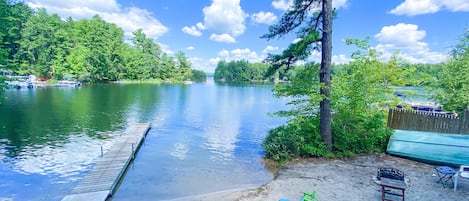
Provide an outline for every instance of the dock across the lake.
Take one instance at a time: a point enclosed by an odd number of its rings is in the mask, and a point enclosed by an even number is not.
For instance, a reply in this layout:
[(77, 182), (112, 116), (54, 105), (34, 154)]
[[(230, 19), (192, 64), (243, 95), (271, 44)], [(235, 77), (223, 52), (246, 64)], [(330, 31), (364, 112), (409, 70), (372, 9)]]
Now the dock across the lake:
[(74, 187), (70, 193), (61, 200), (63, 201), (105, 201), (109, 196), (113, 194), (116, 187), (127, 168), (144, 139), (151, 126), (151, 123), (137, 123), (139, 124), (134, 124), (127, 128), (125, 132), (118, 141), (102, 157), (78, 185)]

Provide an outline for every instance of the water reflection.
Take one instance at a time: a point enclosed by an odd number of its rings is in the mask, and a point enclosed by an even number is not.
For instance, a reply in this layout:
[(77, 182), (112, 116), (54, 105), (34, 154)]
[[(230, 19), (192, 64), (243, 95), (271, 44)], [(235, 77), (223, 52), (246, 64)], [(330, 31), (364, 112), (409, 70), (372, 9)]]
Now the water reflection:
[(175, 143), (171, 152), (170, 151), (170, 155), (178, 159), (182, 160), (186, 159), (187, 155), (189, 150), (188, 145), (180, 143)]
[(21, 200), (60, 200), (93, 165), (100, 156), (102, 147), (104, 152), (110, 148), (116, 139), (129, 123), (136, 122), (147, 122), (151, 119), (150, 115), (157, 111), (159, 98), (157, 88), (151, 85), (94, 85), (78, 88), (44, 88), (32, 90), (6, 90), (7, 101), (0, 105), (0, 175), (2, 179), (0, 191), (0, 200), (8, 199)]
[(209, 81), (203, 84), (183, 85), (101, 85), (85, 86), (79, 89), (48, 88), (26, 91), (7, 91), (8, 101), (0, 107), (0, 179), (0, 200), (60, 200), (93, 165), (100, 154), (100, 148), (109, 149), (127, 125), (137, 122), (152, 122), (152, 127), (135, 161), (113, 200), (153, 200), (170, 199), (249, 185), (265, 183), (273, 176), (264, 169), (260, 160), (262, 153), (260, 145), (268, 130), (284, 122), (285, 120), (267, 117), (267, 113), (277, 111), (283, 108), (285, 101), (272, 98), (271, 86), (241, 86), (219, 85)]
[(13, 165), (12, 169), (24, 174), (41, 174), (45, 175), (50, 174), (57, 174), (61, 178), (57, 182), (62, 183), (78, 179), (79, 174), (90, 169), (90, 167), (100, 155), (101, 150), (101, 146), (103, 146), (103, 150), (107, 151), (112, 144), (112, 140), (104, 141), (92, 138), (85, 135), (71, 135), (67, 142), (58, 146), (50, 145), (39, 146), (37, 145), (24, 147), (22, 151), (15, 159), (11, 161)]
[(172, 101), (162, 101), (160, 107), (164, 108), (155, 113), (155, 117), (164, 116), (165, 122), (155, 120), (152, 128), (134, 163), (133, 168), (128, 172), (117, 192), (113, 197), (113, 201), (126, 200), (158, 200), (173, 199), (224, 190), (262, 184), (272, 179), (272, 174), (265, 169), (261, 160), (262, 150), (260, 145), (268, 130), (283, 123), (282, 119), (268, 117), (268, 113), (277, 111), (284, 108), (284, 101), (272, 97), (271, 86), (242, 86), (218, 85), (211, 82), (204, 84), (194, 84), (185, 88), (174, 87), (172, 93), (166, 96)]

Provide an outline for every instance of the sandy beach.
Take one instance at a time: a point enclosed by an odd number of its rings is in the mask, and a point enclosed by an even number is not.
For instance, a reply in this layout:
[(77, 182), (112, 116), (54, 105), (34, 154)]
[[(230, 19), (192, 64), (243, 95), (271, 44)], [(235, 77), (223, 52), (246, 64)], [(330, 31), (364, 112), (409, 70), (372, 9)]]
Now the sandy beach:
[(376, 182), (375, 176), (379, 167), (390, 167), (397, 168), (404, 172), (408, 184), (405, 194), (406, 200), (427, 201), (458, 201), (469, 200), (469, 180), (459, 180), (457, 192), (453, 191), (452, 183), (445, 188), (439, 183), (435, 182), (439, 179), (436, 175), (435, 166), (385, 154), (374, 154), (345, 159), (324, 159), (320, 158), (312, 159), (303, 159), (291, 162), (280, 169), (277, 177), (269, 183), (259, 187), (246, 188), (215, 193), (182, 199), (183, 200), (200, 200), (209, 201), (213, 200), (254, 201), (275, 201), (283, 198), (292, 201), (296, 201), (300, 200), (304, 192), (310, 192), (315, 191), (317, 200), (324, 201), (332, 200), (337, 201), (355, 201), (381, 200), (381, 191), (380, 187)]

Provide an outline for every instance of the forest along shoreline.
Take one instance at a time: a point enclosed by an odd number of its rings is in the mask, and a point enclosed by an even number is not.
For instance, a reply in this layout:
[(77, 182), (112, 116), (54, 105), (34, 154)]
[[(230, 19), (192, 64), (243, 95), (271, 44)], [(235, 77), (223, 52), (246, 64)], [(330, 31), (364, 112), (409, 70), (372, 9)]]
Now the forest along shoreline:
[(319, 200), (377, 200), (381, 199), (381, 189), (375, 180), (378, 168), (383, 167), (391, 167), (399, 169), (405, 173), (405, 177), (409, 181), (405, 194), (406, 200), (411, 200), (428, 201), (435, 200), (446, 201), (463, 200), (469, 198), (469, 182), (458, 182), (458, 190), (454, 192), (452, 186), (444, 188), (441, 183), (435, 183), (438, 179), (433, 165), (428, 164), (384, 154), (370, 154), (349, 158), (337, 159), (314, 158), (302, 159), (298, 159), (287, 164), (280, 169), (277, 176), (270, 182), (259, 187), (255, 187), (240, 189), (236, 189), (191, 197), (178, 199), (182, 201), (210, 201), (221, 200), (244, 201), (278, 200), (282, 198), (290, 200), (300, 200), (304, 192), (316, 192), (316, 198)]

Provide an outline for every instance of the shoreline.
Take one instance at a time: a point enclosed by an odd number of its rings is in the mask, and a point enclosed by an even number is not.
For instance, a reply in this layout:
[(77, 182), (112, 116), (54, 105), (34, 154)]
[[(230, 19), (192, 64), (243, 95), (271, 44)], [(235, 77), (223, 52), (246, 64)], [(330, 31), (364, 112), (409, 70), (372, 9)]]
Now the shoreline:
[(442, 184), (435, 182), (439, 179), (436, 175), (435, 166), (403, 158), (393, 156), (386, 154), (370, 154), (351, 158), (337, 159), (312, 158), (306, 159), (301, 159), (288, 163), (279, 170), (278, 175), (273, 180), (263, 186), (235, 189), (177, 199), (183, 201), (210, 201), (221, 200), (244, 201), (259, 201), (270, 200), (275, 201), (282, 198), (294, 201), (300, 200), (304, 192), (316, 192), (316, 199), (323, 201), (328, 200), (355, 200), (359, 201), (364, 200), (381, 200), (381, 193), (380, 186), (376, 184), (374, 178), (379, 167), (393, 167), (399, 169), (405, 173), (405, 177), (409, 180), (408, 186), (405, 192), (406, 200), (420, 200), (425, 201), (438, 200), (442, 201), (469, 200), (469, 182), (466, 180), (460, 180), (457, 191), (455, 193), (451, 182), (448, 187), (444, 188)]

